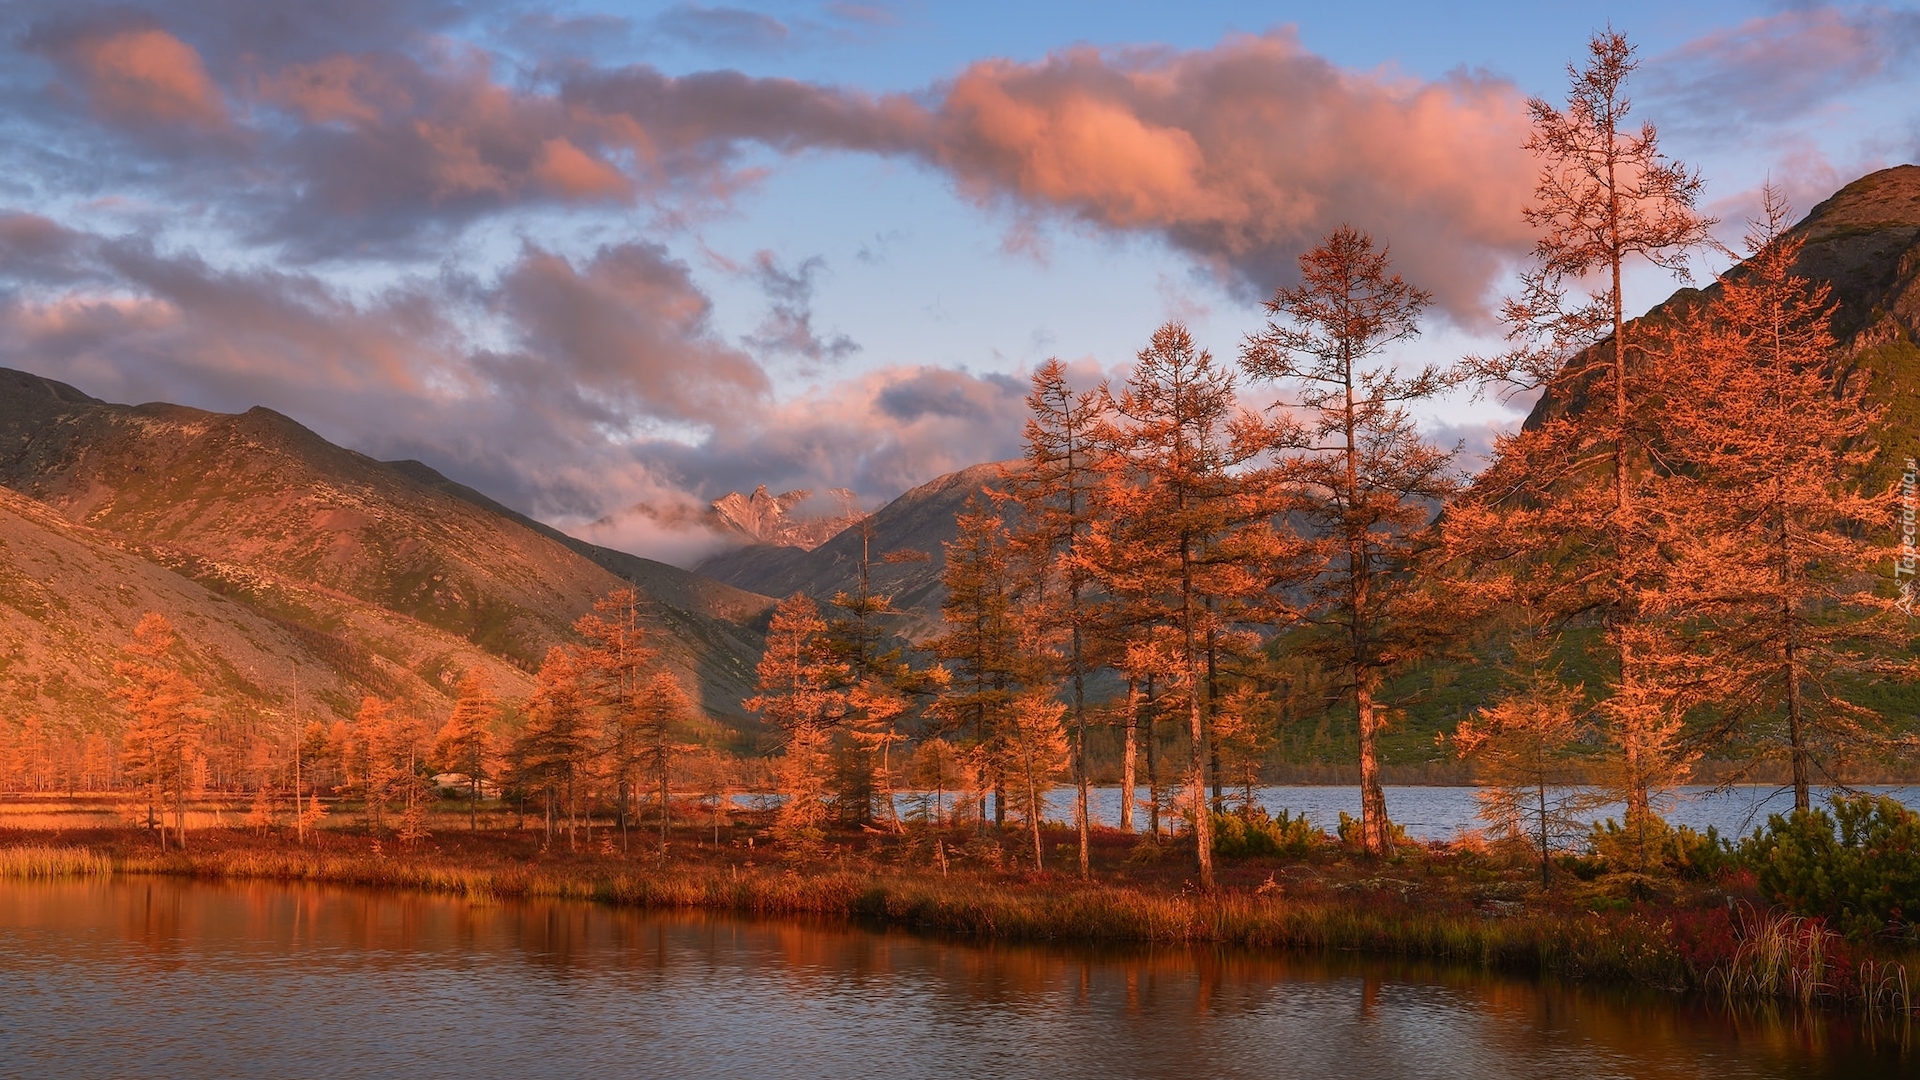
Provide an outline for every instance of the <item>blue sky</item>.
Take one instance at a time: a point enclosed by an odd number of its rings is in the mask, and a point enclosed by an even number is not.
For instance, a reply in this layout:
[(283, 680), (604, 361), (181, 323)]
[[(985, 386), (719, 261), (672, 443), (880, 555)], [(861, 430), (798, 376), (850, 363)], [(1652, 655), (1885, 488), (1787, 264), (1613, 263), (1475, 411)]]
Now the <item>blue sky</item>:
[[(1909, 7), (1739, 4), (593, 4), (179, 0), (105, 6), (27, 1), (0, 15), (10, 62), (0, 66), (0, 363), (64, 379), (111, 401), (163, 399), (228, 411), (263, 403), (369, 454), (417, 457), (534, 514), (634, 550), (687, 562), (711, 543), (687, 519), (729, 488), (854, 487), (869, 504), (953, 468), (1016, 450), (1024, 374), (1056, 354), (1090, 380), (1121, 370), (1160, 321), (1182, 318), (1215, 353), (1230, 356), (1301, 248), (1342, 221), (1372, 230), (1441, 302), (1405, 359), (1442, 361), (1498, 343), (1491, 307), (1525, 250), (1524, 97), (1558, 99), (1590, 33), (1610, 21), (1641, 47), (1634, 98), (1670, 153), (1699, 167), (1730, 241), (1768, 178), (1803, 208), (1864, 171), (1920, 158), (1920, 15)], [(1490, 403), (1458, 400), (1426, 417), (1435, 436), (1481, 446), (1516, 415)], [(1630, 280), (1634, 307), (1658, 301), (1673, 282), (1645, 272)]]

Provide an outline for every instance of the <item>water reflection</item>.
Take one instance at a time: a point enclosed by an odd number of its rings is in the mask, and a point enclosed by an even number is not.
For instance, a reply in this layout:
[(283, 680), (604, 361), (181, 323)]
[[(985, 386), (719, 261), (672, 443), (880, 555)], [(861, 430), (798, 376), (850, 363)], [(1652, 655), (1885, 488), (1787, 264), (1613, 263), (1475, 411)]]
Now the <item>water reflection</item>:
[(573, 903), (479, 904), (417, 895), (260, 884), (222, 886), (138, 879), (101, 883), (0, 884), (0, 1057), (10, 1073), (53, 1075), (606, 1075), (1031, 1076), (1694, 1077), (1898, 1075), (1913, 1064), (1894, 1033), (1865, 1031), (1853, 1018), (1737, 1014), (1649, 995), (1501, 979), (1448, 967), (1217, 950), (1097, 950), (972, 944), (829, 925), (637, 914)]

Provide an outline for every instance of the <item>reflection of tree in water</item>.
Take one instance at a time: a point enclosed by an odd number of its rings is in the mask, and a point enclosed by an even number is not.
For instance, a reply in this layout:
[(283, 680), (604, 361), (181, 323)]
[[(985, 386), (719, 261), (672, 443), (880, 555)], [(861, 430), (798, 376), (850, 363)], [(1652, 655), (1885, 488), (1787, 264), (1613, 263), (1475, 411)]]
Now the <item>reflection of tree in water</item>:
[[(1452, 1063), (1489, 1075), (1729, 1076), (1816, 1072), (1870, 1076), (1897, 1056), (1901, 1032), (1866, 1028), (1852, 1015), (1808, 1016), (1792, 1010), (1726, 1009), (1651, 991), (1565, 986), (1442, 964), (1234, 949), (989, 944), (819, 923), (625, 911), (569, 901), (494, 902), (316, 886), (216, 885), (157, 878), (96, 883), (0, 884), (0, 941), (29, 928), (47, 943), (30, 961), (81, 980), (154, 978), (151, 994), (113, 988), (115, 1024), (177, 1024), (183, 1016), (283, 1015), (258, 1005), (297, 985), (303, 1038), (343, 1038), (400, 1055), (531, 1045), (548, 1071), (568, 1068), (567, 1053), (616, 1054), (624, 1072), (782, 1072), (782, 1063), (821, 1073), (921, 1072), (937, 1061), (954, 1075), (1287, 1076), (1341, 1075), (1404, 1078), (1452, 1071)], [(452, 1048), (409, 1044), (452, 1023), (478, 1041)], [(478, 1075), (507, 1063), (480, 1058)]]

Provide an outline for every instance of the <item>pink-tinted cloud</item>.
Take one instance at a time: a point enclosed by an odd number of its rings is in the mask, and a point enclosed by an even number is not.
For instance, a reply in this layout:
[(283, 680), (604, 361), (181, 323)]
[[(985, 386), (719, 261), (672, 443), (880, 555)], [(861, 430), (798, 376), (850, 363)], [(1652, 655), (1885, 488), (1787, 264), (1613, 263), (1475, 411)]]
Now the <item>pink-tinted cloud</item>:
[(189, 44), (160, 28), (135, 27), (115, 30), (93, 29), (42, 35), (27, 43), (50, 56), (79, 88), (92, 112), (111, 123), (130, 127), (149, 124), (180, 125), (217, 129), (227, 125), (228, 116), (222, 93), (210, 77), (199, 53)]
[[(833, 150), (915, 160), (950, 175), (965, 198), (1009, 211), (1015, 248), (1050, 216), (1092, 228), (1157, 235), (1249, 296), (1263, 295), (1294, 272), (1294, 256), (1340, 223), (1358, 224), (1394, 247), (1399, 265), (1463, 319), (1481, 313), (1490, 281), (1527, 240), (1519, 216), (1530, 178), (1520, 94), (1506, 81), (1460, 75), (1434, 81), (1344, 70), (1306, 50), (1289, 31), (1279, 31), (1189, 51), (1070, 49), (1031, 63), (984, 60), (918, 95), (884, 95), (724, 70), (672, 77), (647, 64), (607, 68), (580, 59), (517, 75), (496, 56), (441, 36), (418, 35), (387, 47), (292, 58), (270, 51), (225, 57), (233, 94), (248, 100), (247, 138), (229, 148), (253, 238), (297, 256), (374, 255), (451, 237), (477, 219), (546, 203), (637, 202), (672, 220), (722, 207), (763, 175), (765, 154)], [(75, 42), (164, 42), (192, 57), (188, 40), (149, 26), (44, 46), (97, 87), (120, 86), (92, 73), (113, 66)], [(223, 94), (197, 62), (147, 107), (206, 122), (221, 116)], [(675, 17), (733, 25), (749, 14), (722, 7), (679, 7)], [(159, 62), (135, 70), (161, 78)]]
[(1343, 221), (1367, 229), (1393, 246), (1400, 266), (1459, 315), (1475, 312), (1502, 263), (1527, 243), (1518, 211), (1528, 197), (1529, 167), (1520, 147), (1527, 133), (1519, 93), (1506, 82), (1462, 76), (1431, 82), (1345, 71), (1305, 50), (1289, 31), (1232, 39), (1208, 50), (1107, 53), (1075, 48), (1030, 65), (991, 60), (973, 65), (952, 82), (940, 104), (928, 156), (952, 173), (969, 195), (983, 202), (1007, 201), (1054, 210), (1099, 227), (1156, 233), (1232, 281), (1262, 293), (1290, 276), (1294, 256)]

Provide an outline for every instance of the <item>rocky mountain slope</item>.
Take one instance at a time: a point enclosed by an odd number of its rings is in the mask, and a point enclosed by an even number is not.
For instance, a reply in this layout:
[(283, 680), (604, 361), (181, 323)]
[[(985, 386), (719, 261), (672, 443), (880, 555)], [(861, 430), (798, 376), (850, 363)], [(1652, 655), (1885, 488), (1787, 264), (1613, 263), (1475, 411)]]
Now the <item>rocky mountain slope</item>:
[[(379, 687), (335, 662), (340, 678), (371, 690), (445, 694), (465, 663), (484, 653), (516, 671), (529, 671), (594, 600), (631, 581), (651, 599), (648, 614), (670, 665), (683, 673), (710, 715), (742, 727), (750, 723), (737, 704), (749, 692), (762, 638), (755, 626), (771, 602), (656, 562), (578, 542), (500, 506), (415, 462), (383, 463), (333, 445), (284, 416), (262, 408), (230, 416), (163, 404), (128, 406), (99, 402), (73, 387), (24, 373), (0, 370), (0, 482), (93, 538), (300, 634), (321, 636), (318, 652), (379, 656), (410, 675)], [(93, 651), (107, 656), (124, 638), (94, 641)]]
[[(824, 603), (838, 593), (858, 590), (864, 527), (872, 590), (892, 597), (894, 606), (903, 612), (896, 629), (911, 640), (922, 639), (937, 627), (945, 591), (940, 582), (946, 565), (943, 544), (956, 536), (955, 518), (970, 498), (998, 485), (1002, 464), (982, 464), (948, 474), (911, 490), (813, 550), (790, 546), (754, 545), (712, 557), (695, 568), (699, 574), (757, 593), (782, 597), (800, 591)], [(918, 551), (928, 555), (927, 561), (885, 562), (886, 555)]]

